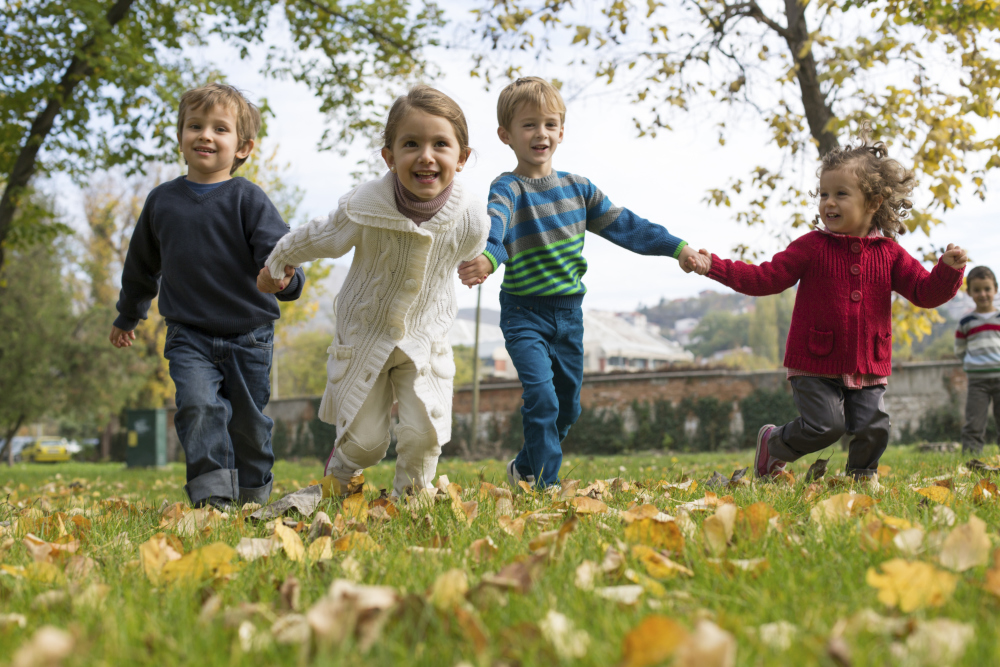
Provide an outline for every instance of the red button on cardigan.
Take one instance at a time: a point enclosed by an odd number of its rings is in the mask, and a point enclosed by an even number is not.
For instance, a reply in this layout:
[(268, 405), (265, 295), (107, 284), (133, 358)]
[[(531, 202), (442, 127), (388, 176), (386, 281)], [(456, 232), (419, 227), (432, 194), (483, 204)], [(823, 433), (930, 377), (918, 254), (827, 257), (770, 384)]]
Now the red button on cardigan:
[(860, 274), (861, 272), (861, 267), (859, 264), (855, 264), (851, 266), (850, 270), (852, 274), (856, 276)]
[(862, 296), (861, 292), (857, 290), (856, 290), (851, 293), (850, 297), (852, 301), (857, 302), (861, 300)]
[(861, 252), (862, 248), (861, 244), (857, 242), (856, 242), (851, 245), (851, 252), (856, 253), (856, 254)]

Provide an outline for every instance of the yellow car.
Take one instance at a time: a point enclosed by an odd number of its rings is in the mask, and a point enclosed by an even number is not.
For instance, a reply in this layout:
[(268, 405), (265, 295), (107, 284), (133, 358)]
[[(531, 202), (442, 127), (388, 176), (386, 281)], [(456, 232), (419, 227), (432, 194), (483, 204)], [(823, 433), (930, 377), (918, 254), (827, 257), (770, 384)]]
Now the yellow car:
[(31, 444), (25, 447), (21, 452), (21, 460), (28, 462), (66, 462), (71, 460), (71, 454), (68, 447), (69, 443), (65, 438), (51, 436), (53, 437), (42, 437), (37, 439)]

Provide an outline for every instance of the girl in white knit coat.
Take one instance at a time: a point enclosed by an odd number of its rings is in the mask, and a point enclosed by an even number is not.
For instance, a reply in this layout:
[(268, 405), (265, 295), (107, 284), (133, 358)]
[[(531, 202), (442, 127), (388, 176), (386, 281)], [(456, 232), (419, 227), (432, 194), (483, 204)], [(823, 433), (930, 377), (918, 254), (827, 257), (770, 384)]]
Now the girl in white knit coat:
[(384, 177), (361, 185), (344, 196), (335, 211), (296, 229), (278, 241), (258, 281), (263, 290), (281, 289), (285, 265), (295, 266), (320, 258), (338, 258), (354, 248), (354, 257), (346, 280), (335, 301), (336, 329), (327, 364), (327, 384), (318, 417), (337, 427), (337, 439), (326, 465), (325, 475), (334, 474), (344, 487), (352, 476), (382, 460), (390, 443), (390, 413), (394, 398), (398, 401), (397, 454), (394, 495), (431, 486), (442, 445), (450, 440), (454, 362), (447, 336), (456, 315), (455, 273), (460, 263), (476, 258), (485, 248), (490, 223), (485, 204), (454, 179), (471, 153), (465, 116), (453, 99), (422, 84), (394, 102), (387, 119), (382, 154), (390, 170)]

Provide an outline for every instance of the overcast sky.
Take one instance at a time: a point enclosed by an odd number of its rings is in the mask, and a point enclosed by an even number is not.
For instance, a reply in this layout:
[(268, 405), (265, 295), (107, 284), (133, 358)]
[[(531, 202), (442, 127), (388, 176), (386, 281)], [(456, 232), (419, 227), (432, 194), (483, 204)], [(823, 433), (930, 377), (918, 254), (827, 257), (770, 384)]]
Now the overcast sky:
[[(663, 132), (655, 139), (637, 138), (632, 118), (635, 111), (620, 92), (599, 89), (569, 101), (564, 142), (555, 153), (554, 168), (586, 175), (615, 203), (664, 226), (691, 244), (728, 257), (737, 242), (777, 250), (765, 230), (751, 230), (731, 220), (731, 211), (707, 207), (702, 200), (707, 189), (723, 185), (731, 176), (744, 177), (756, 164), (774, 164), (765, 127), (751, 118), (726, 117), (727, 124), (738, 127), (723, 148), (716, 141), (715, 119), (698, 112), (672, 119), (673, 132)], [(368, 151), (358, 148), (345, 157), (315, 149), (325, 122), (316, 99), (304, 86), (263, 78), (256, 63), (241, 62), (230, 49), (214, 47), (193, 55), (213, 62), (228, 74), (228, 81), (258, 99), (266, 97), (275, 114), (269, 125), (268, 146), (279, 145), (279, 161), (290, 163), (286, 178), (304, 191), (303, 213), (310, 217), (327, 213), (352, 186), (350, 174)], [(692, 296), (705, 289), (727, 290), (708, 278), (682, 273), (674, 260), (638, 256), (588, 233), (584, 253), (590, 267), (583, 282), (589, 287), (584, 307), (623, 311), (669, 299)], [(459, 177), (485, 200), (492, 179), (516, 165), (512, 151), (496, 138), (496, 90), (486, 93), (479, 80), (468, 77), (469, 54), (437, 47), (426, 53), (445, 73), (433, 84), (454, 98), (464, 109), (470, 125), (471, 143), (477, 153)], [(939, 246), (952, 241), (968, 248), (974, 261), (1000, 269), (1000, 175), (994, 171), (988, 184), (992, 196), (984, 204), (965, 193), (960, 207), (943, 215), (946, 227), (934, 231), (931, 241)], [(498, 308), (500, 271), (483, 286), (483, 306)], [(574, 73), (553, 67), (541, 67), (530, 74), (567, 79)], [(922, 233), (904, 236), (903, 245), (912, 251), (928, 242)], [(475, 305), (475, 292), (459, 285), (459, 306)], [(810, 187), (816, 164), (808, 163), (801, 168)], [(346, 268), (350, 258), (337, 261)]]

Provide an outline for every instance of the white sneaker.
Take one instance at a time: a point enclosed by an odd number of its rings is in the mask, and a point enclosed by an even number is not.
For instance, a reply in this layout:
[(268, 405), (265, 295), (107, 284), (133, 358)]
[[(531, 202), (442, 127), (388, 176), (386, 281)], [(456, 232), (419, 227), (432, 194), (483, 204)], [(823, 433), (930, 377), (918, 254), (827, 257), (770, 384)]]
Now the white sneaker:
[(515, 465), (515, 459), (512, 459), (507, 465), (507, 475), (508, 481), (513, 490), (517, 490), (520, 489), (518, 482), (523, 481), (531, 485), (535, 485), (535, 477), (531, 475), (525, 477), (520, 474)]

